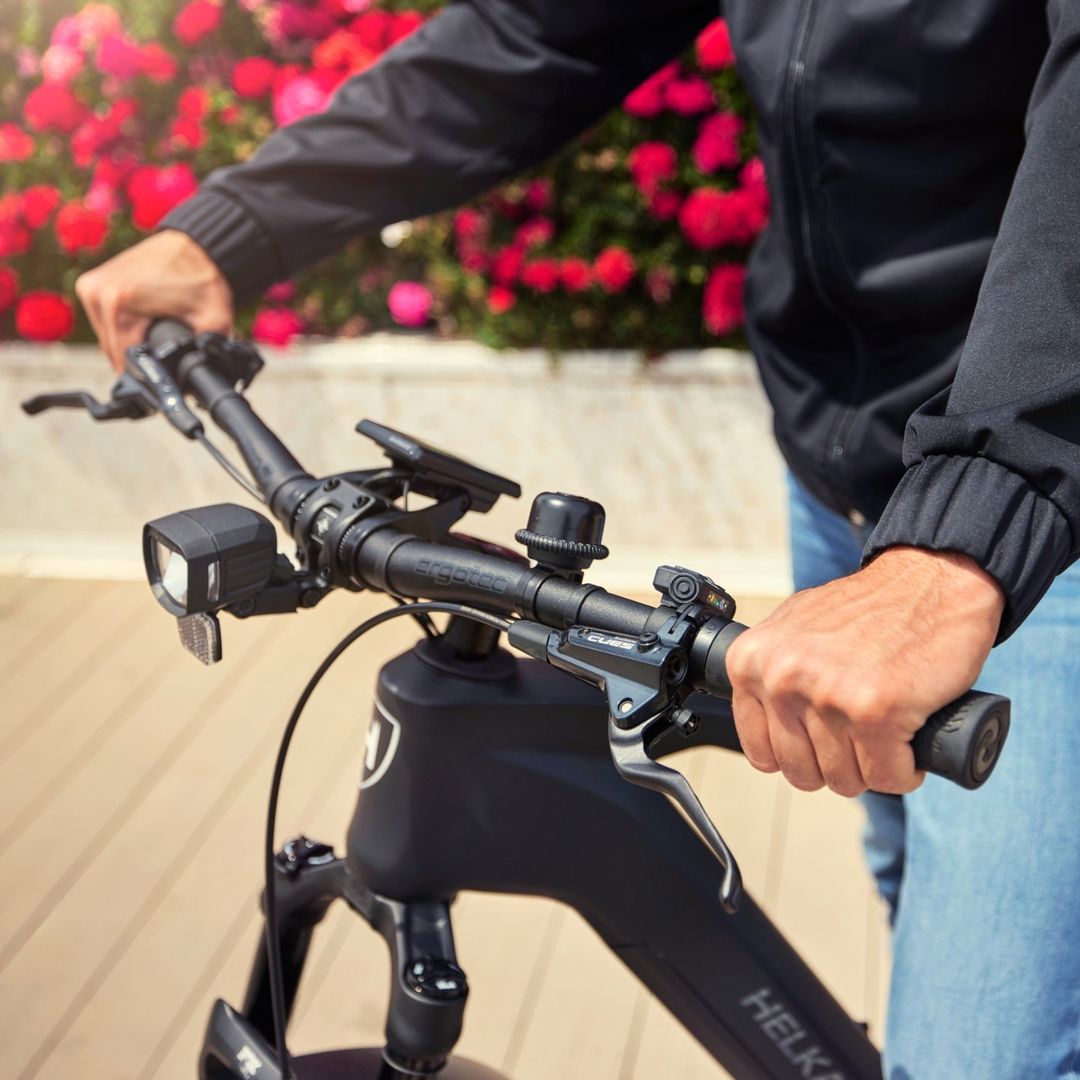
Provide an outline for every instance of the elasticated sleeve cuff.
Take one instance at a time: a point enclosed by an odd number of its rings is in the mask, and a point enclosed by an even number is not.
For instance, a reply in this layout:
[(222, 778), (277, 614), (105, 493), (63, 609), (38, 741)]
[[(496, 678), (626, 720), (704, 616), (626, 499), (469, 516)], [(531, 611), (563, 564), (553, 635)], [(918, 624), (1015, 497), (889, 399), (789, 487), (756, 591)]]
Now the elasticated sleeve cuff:
[(286, 277), (277, 247), (269, 230), (239, 199), (214, 187), (206, 187), (169, 213), (160, 224), (160, 229), (174, 229), (185, 233), (203, 248), (225, 276), (232, 290), (234, 305), (239, 308), (263, 293), (265, 289)]
[(997, 642), (1005, 640), (1024, 620), (1069, 559), (1072, 531), (1056, 505), (1034, 488), (1024, 477), (983, 457), (928, 456), (905, 473), (863, 552), (864, 564), (888, 547), (904, 545), (969, 555), (1001, 585), (1007, 599)]

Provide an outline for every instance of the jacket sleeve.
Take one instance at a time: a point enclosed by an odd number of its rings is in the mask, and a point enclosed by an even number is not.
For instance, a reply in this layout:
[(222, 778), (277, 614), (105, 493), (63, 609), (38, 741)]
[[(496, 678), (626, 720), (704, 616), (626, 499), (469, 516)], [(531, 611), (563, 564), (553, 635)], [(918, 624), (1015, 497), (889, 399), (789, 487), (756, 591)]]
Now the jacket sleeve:
[(1025, 150), (991, 256), (953, 386), (920, 408), (909, 420), (903, 449), (906, 471), (863, 554), (866, 562), (887, 547), (903, 544), (970, 555), (1002, 585), (1007, 602), (998, 641), (1015, 631), (1061, 571), (1080, 556), (1080, 167), (1080, 5), (1072, 0), (1054, 0), (1049, 4), (1051, 43), (1036, 83), (1027, 118)]
[(614, 105), (637, 84), (684, 48), (718, 11), (716, 0), (574, 0), (457, 0), (384, 55), (375, 65), (343, 84), (327, 111), (278, 130), (249, 162), (213, 172), (198, 194), (168, 215), (160, 227), (182, 230), (198, 242), (222, 269), (239, 304), (342, 247), (355, 236), (458, 204), (544, 158)]

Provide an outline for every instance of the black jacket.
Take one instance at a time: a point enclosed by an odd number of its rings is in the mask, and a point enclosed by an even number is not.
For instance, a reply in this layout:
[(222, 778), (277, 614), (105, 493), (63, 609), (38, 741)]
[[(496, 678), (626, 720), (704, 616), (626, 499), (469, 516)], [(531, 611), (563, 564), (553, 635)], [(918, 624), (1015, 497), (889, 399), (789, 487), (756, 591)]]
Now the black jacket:
[[(878, 521), (866, 557), (896, 543), (969, 553), (1001, 583), (1009, 600), (1001, 637), (1015, 629), (1060, 571), (1080, 554), (1080, 4), (1064, 0), (727, 0), (724, 6), (742, 75), (756, 105), (773, 205), (772, 221), (752, 257), (747, 290), (748, 330), (775, 413), (776, 436), (792, 470), (819, 498), (842, 513)], [(215, 173), (196, 197), (173, 212), (164, 224), (191, 234), (221, 267), (241, 302), (319, 259), (358, 234), (459, 203), (551, 153), (684, 47), (716, 13), (715, 0), (460, 0), (340, 90), (330, 110), (275, 133), (251, 162)]]

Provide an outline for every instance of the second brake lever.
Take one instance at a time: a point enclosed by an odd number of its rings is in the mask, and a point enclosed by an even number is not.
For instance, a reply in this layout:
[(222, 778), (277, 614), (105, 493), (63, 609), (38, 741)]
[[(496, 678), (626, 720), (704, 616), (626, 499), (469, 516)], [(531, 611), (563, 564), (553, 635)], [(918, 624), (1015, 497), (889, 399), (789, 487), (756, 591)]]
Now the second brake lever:
[(106, 421), (120, 419), (141, 419), (154, 414), (158, 408), (153, 396), (141, 382), (128, 373), (123, 373), (113, 386), (109, 401), (101, 402), (87, 391), (72, 391), (40, 394), (23, 401), (21, 407), (26, 414), (35, 415), (52, 408), (85, 409), (96, 421)]

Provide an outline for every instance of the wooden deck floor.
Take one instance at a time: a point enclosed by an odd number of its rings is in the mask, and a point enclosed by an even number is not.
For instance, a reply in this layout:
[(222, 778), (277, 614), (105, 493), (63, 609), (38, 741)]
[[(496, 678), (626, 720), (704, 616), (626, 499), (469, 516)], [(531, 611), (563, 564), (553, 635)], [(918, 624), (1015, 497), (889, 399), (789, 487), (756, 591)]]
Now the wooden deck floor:
[[(272, 758), (288, 708), (303, 680), (332, 643), (380, 601), (341, 595), (294, 619), (226, 623), (225, 663), (207, 671), (179, 650), (172, 621), (152, 602), (145, 585), (0, 579), (0, 918), (0, 1077), (190, 1079), (210, 1001), (240, 998), (256, 938), (262, 823)], [(544, 900), (467, 895), (454, 908), (459, 952), (473, 988), (461, 1051), (523, 1080), (712, 1080), (726, 1075), (605, 949), (576, 913)], [(802, 795), (720, 750), (696, 750), (682, 761), (739, 858), (750, 889), (849, 1010), (879, 1034), (888, 961), (882, 914), (860, 861), (858, 807), (828, 794)], [(289, 760), (280, 818), (282, 833), (302, 831), (340, 845), (355, 796), (374, 670), (413, 636), (402, 620), (331, 673), (313, 701)], [(381, 941), (338, 906), (319, 933), (301, 991), (293, 1049), (379, 1043), (389, 969)]]

